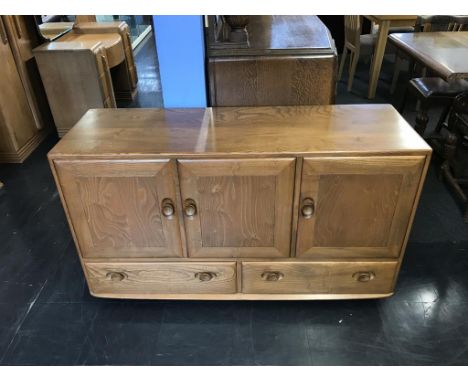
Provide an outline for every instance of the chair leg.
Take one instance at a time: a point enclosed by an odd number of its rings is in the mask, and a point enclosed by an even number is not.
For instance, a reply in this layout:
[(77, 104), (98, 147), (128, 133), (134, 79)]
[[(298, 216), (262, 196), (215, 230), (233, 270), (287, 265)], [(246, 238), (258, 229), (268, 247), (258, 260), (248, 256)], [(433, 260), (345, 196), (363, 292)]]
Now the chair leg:
[(401, 70), (402, 58), (397, 54), (396, 58), (395, 63), (392, 81), (390, 90), (390, 94), (394, 94), (397, 86), (399, 75)]
[(342, 76), (343, 71), (345, 63), (347, 58), (348, 50), (346, 47), (344, 47), (339, 68), (338, 76), (337, 80), (340, 81)]
[(350, 67), (347, 90), (350, 91), (351, 91), (352, 86), (355, 73), (357, 65), (358, 59), (359, 61), (359, 56), (357, 52), (353, 52), (352, 57), (352, 59)]
[(424, 135), (425, 130), (427, 126), (428, 120), (427, 106), (426, 102), (420, 102), (420, 108), (418, 113), (416, 117), (415, 125), (415, 129), (422, 138)]
[(439, 119), (434, 131), (439, 134), (441, 130), (449, 112), (451, 107), (451, 104), (449, 104), (445, 106)]

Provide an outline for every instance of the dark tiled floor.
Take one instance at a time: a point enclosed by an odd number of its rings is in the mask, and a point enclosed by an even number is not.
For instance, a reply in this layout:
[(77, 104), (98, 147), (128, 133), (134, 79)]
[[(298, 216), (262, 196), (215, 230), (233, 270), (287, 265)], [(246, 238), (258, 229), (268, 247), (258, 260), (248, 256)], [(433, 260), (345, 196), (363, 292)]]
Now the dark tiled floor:
[[(423, 191), (395, 296), (385, 300), (285, 302), (248, 302), (124, 301), (95, 299), (89, 295), (55, 186), (46, 159), (46, 153), (57, 141), (51, 136), (23, 165), (1, 165), (0, 177), (6, 185), (0, 192), (0, 364), (7, 365), (329, 365), (467, 365), (468, 359), (468, 225), (463, 224), (460, 212), (453, 198), (438, 180), (432, 167)], [(343, 84), (339, 84), (338, 103), (365, 103), (366, 66), (361, 64), (353, 93), (347, 93)], [(158, 106), (160, 101), (157, 74), (146, 74), (146, 69), (139, 66), (140, 86), (146, 88), (145, 78), (149, 78), (149, 94), (142, 93), (137, 105)], [(391, 63), (386, 63), (375, 102), (387, 102), (394, 100), (388, 94)], [(405, 115), (411, 123), (415, 115), (411, 103)], [(149, 54), (144, 54), (139, 56), (149, 60)]]

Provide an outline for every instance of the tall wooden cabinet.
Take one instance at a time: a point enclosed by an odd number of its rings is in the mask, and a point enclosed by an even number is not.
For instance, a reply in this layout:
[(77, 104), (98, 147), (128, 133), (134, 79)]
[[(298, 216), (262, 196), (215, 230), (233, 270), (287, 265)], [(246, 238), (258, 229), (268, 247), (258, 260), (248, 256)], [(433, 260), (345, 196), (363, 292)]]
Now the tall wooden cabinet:
[(91, 293), (97, 297), (212, 299), (281, 299), (378, 298), (392, 295), (432, 150), (390, 105), (345, 105), (320, 107), (275, 107), (168, 110), (160, 109), (90, 110), (48, 155), (76, 243)]
[(32, 52), (33, 48), (39, 44), (38, 36), (32, 16), (16, 16), (2, 15), (0, 19), (0, 60), (2, 64), (2, 79), (0, 95), (0, 162), (22, 163), (50, 131), (50, 113), (42, 84)]

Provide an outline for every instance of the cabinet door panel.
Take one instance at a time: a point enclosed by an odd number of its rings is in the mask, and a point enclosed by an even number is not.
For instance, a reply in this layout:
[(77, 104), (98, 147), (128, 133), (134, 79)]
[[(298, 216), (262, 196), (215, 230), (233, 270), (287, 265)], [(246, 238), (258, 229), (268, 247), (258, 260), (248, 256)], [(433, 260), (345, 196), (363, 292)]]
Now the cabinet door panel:
[(189, 256), (198, 257), (289, 257), (290, 243), (295, 160), (288, 158), (274, 159), (179, 160), (181, 191), (185, 206), (188, 200), (193, 200), (197, 210), (195, 216), (184, 218), (187, 236)]
[[(389, 257), (398, 257), (408, 224), (424, 162), (424, 157), (373, 157), (351, 158), (305, 158), (302, 177), (297, 245), (297, 256), (312, 256)], [(312, 203), (313, 212), (309, 217), (304, 209)]]
[[(69, 210), (73, 227), (76, 232), (83, 257), (173, 257), (182, 256), (182, 252), (178, 212), (180, 208), (175, 186), (175, 163), (167, 160), (153, 161), (73, 161), (59, 160), (55, 162), (64, 197)], [(162, 214), (162, 203), (173, 205), (173, 213), (170, 217)]]

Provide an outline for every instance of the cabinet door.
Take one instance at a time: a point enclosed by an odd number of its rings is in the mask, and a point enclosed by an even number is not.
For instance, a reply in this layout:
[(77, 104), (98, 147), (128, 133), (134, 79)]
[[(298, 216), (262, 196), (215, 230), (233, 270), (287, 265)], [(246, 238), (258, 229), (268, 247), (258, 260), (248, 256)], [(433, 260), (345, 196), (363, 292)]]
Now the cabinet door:
[(424, 157), (413, 156), (409, 157), (355, 157), (333, 158), (304, 158), (300, 198), (298, 231), (296, 256), (377, 257), (398, 257), (408, 225), (423, 167)]
[(88, 257), (179, 257), (183, 255), (178, 214), (180, 210), (175, 184), (175, 162), (167, 160), (107, 161), (102, 160), (88, 161), (54, 160), (65, 202), (68, 208), (71, 222), (83, 256)]
[(288, 257), (290, 252), (290, 242), (294, 179), (295, 160), (290, 158), (273, 159), (193, 160), (179, 160), (179, 171), (189, 256), (194, 257)]

